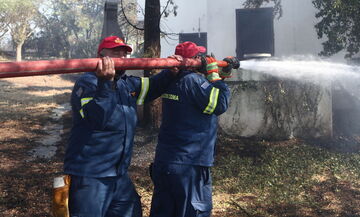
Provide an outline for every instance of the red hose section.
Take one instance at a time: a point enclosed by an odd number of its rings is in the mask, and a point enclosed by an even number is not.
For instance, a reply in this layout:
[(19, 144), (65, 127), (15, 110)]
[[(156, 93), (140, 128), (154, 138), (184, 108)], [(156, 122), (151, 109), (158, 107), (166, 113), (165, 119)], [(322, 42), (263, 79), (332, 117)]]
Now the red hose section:
[[(80, 59), (58, 60), (23, 61), (19, 62), (4, 62), (0, 63), (0, 78), (20, 77), (41, 75), (60, 74), (95, 71), (99, 60), (99, 58), (91, 58), (87, 59)], [(185, 58), (182, 62), (178, 62), (177, 60), (169, 58), (113, 58), (114, 60), (116, 69), (132, 70), (157, 69), (163, 69), (175, 67), (193, 67), (197, 68), (201, 66), (200, 60)], [(218, 61), (219, 66), (223, 67), (227, 66), (226, 61)]]

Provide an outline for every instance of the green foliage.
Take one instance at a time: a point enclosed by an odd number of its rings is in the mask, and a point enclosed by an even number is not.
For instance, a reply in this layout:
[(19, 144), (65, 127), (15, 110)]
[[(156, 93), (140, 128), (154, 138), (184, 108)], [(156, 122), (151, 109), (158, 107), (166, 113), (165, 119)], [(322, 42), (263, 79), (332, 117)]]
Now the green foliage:
[(244, 5), (245, 8), (258, 8), (262, 6), (263, 4), (272, 3), (274, 4), (274, 18), (277, 15), (279, 19), (282, 15), (282, 11), (281, 0), (246, 0), (243, 5)]
[(4, 29), (2, 30), (3, 34), (9, 31), (13, 42), (17, 47), (17, 60), (21, 60), (21, 50), (24, 43), (30, 36), (36, 28), (39, 15), (39, 10), (38, 6), (40, 2), (39, 0), (2, 0), (0, 3), (0, 17), (1, 25)]
[(71, 1), (69, 0), (49, 0), (47, 5), (49, 13), (43, 16), (44, 17), (44, 21), (41, 27), (42, 31), (37, 35), (29, 45), (31, 48), (31, 45), (37, 48), (39, 55), (51, 57), (80, 58), (83, 57), (94, 57), (96, 54), (96, 48), (99, 41), (102, 28), (102, 24), (104, 1), (88, 0)]
[(36, 24), (36, 16), (38, 16), (38, 8), (37, 4), (40, 1), (24, 0), (2, 0), (0, 4), (1, 11), (0, 16), (2, 18), (2, 22), (6, 25), (7, 29), (9, 29), (14, 42), (16, 44), (24, 42), (29, 36), (32, 32)]
[(320, 11), (316, 14), (316, 18), (320, 19), (319, 23), (315, 25), (319, 38), (325, 38), (328, 40), (323, 43), (323, 50), (320, 54), (325, 56), (329, 56), (337, 53), (342, 50), (348, 51), (345, 57), (351, 57), (358, 53), (360, 48), (360, 1), (356, 0), (335, 0), (329, 1), (317, 0), (313, 0), (313, 5)]
[[(43, 58), (87, 58), (96, 56), (97, 48), (101, 36), (103, 24), (104, 12), (104, 7), (105, 1), (91, 0), (47, 0), (42, 6), (47, 9), (43, 13), (41, 29), (26, 45), (26, 47), (35, 50), (38, 57)], [(139, 42), (138, 37), (142, 37), (142, 34), (135, 30), (124, 22), (123, 14), (119, 6), (119, 23), (123, 33), (125, 33), (125, 40), (129, 40), (136, 48)], [(132, 20), (136, 19), (136, 5), (134, 0), (127, 0), (124, 8), (125, 12)]]

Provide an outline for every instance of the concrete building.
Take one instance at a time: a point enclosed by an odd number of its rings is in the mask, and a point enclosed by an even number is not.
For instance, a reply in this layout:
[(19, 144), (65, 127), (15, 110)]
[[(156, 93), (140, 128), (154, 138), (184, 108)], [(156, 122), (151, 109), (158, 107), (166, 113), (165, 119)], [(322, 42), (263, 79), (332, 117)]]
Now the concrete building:
[[(162, 30), (173, 33), (188, 33), (207, 32), (208, 36), (208, 50), (219, 56), (235, 55), (236, 39), (236, 22), (235, 11), (244, 7), (244, 0), (222, 0), (220, 4), (218, 0), (199, 0), (195, 1), (185, 0), (175, 2), (178, 6), (176, 17), (172, 16), (163, 19), (161, 23)], [(313, 6), (311, 0), (303, 0), (299, 1), (289, 0), (282, 0), (283, 15), (280, 19), (276, 18), (274, 20), (275, 56), (302, 55), (316, 55), (320, 52), (322, 48), (321, 44), (322, 40), (318, 39), (314, 26), (317, 22), (315, 16), (316, 10)], [(178, 42), (178, 37), (173, 36), (170, 38), (162, 39), (161, 49), (162, 57), (166, 57), (173, 53), (175, 47)], [(344, 53), (340, 53), (331, 58), (341, 61), (343, 59)], [(268, 4), (263, 7), (272, 7), (272, 4)], [(167, 0), (161, 0), (163, 6)]]
[[(232, 96), (230, 108), (220, 119), (220, 128), (225, 132), (233, 136), (270, 138), (277, 139), (297, 137), (308, 138), (332, 137), (332, 94), (330, 85), (322, 86), (311, 84), (305, 84), (289, 80), (281, 80), (256, 72), (240, 71), (228, 82), (231, 88)], [(161, 25), (163, 30), (174, 33), (198, 33), (203, 32), (207, 33), (207, 45), (208, 51), (214, 53), (219, 59), (231, 55), (236, 57), (237, 37), (237, 29), (236, 10), (243, 8), (244, 1), (232, 0), (224, 0), (220, 2), (215, 0), (200, 0), (196, 1), (184, 0), (175, 2), (178, 6), (178, 13), (176, 17), (170, 16), (162, 21)], [(283, 14), (280, 19), (275, 18), (273, 23), (274, 41), (274, 56), (279, 57), (295, 55), (316, 55), (322, 50), (321, 41), (317, 37), (314, 26), (317, 22), (315, 16), (316, 10), (313, 6), (311, 0), (296, 1), (292, 0), (282, 0)], [(172, 39), (163, 39), (161, 45), (161, 54), (163, 58), (173, 54), (175, 47), (180, 38), (172, 36)], [(340, 53), (332, 58), (338, 60), (343, 60), (344, 54)], [(273, 5), (269, 4), (263, 7), (270, 7)]]

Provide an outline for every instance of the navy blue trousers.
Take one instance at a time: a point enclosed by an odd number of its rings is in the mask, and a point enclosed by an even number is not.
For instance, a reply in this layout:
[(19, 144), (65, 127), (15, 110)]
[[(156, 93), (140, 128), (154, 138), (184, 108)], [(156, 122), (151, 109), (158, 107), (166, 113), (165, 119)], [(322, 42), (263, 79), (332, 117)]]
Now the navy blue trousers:
[(154, 163), (151, 174), (154, 185), (154, 189), (151, 207), (150, 217), (207, 217), (211, 216), (212, 204), (212, 184), (210, 171), (210, 167), (205, 167), (189, 165)]
[(118, 177), (94, 178), (77, 176), (71, 175), (71, 180), (69, 198), (69, 208), (71, 217), (142, 217), (142, 212), (140, 198), (135, 189), (133, 184), (127, 174), (122, 175), (124, 176)]

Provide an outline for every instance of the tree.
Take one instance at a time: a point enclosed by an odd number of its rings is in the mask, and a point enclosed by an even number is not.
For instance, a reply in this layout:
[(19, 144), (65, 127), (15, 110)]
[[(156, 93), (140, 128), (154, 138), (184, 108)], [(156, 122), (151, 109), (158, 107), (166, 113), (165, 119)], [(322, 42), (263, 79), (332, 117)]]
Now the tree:
[[(145, 5), (144, 33), (144, 57), (155, 58), (160, 57), (160, 52), (161, 48), (160, 41), (161, 32), (160, 25), (161, 18), (164, 14), (164, 16), (168, 16), (171, 11), (176, 17), (176, 11), (177, 7), (172, 0), (168, 0), (165, 6), (161, 13), (160, 0), (146, 0)], [(157, 99), (149, 104), (150, 105), (145, 105), (144, 114), (145, 119), (145, 123), (154, 128), (159, 128), (161, 121), (161, 99)], [(158, 71), (154, 70), (150, 71), (144, 70), (144, 76), (149, 76), (154, 74)], [(169, 11), (168, 6), (173, 4), (173, 9)]]
[(316, 18), (321, 19), (315, 26), (319, 38), (326, 38), (326, 41), (322, 43), (323, 47), (323, 51), (319, 54), (325, 56), (330, 56), (344, 50), (347, 52), (345, 56), (347, 58), (353, 57), (354, 55), (359, 53), (360, 45), (360, 0), (335, 0), (329, 1), (317, 0), (313, 0), (313, 5), (319, 10), (316, 14)]
[[(160, 57), (160, 52), (161, 48), (160, 43), (160, 0), (146, 0), (145, 5), (144, 33), (144, 57), (149, 57), (153, 58)], [(161, 99), (157, 99), (145, 106), (144, 111), (144, 119), (145, 123), (149, 124), (151, 127), (158, 128), (160, 124), (161, 114)], [(144, 76), (149, 76), (156, 73), (155, 69), (151, 71), (146, 69), (144, 72)]]
[(22, 47), (24, 43), (33, 33), (36, 28), (37, 22), (37, 18), (39, 17), (39, 13), (38, 9), (39, 1), (33, 0), (2, 0), (0, 4), (1, 4), (0, 8), (1, 8), (0, 16), (6, 27), (10, 33), (13, 42), (16, 47), (16, 60), (21, 62), (22, 58)]
[[(32, 49), (37, 50), (37, 54), (42, 57), (84, 58), (96, 56), (96, 48), (100, 40), (103, 22), (104, 1), (92, 0), (80, 0), (76, 1), (68, 0), (47, 0), (48, 6), (44, 7), (49, 8), (48, 13), (43, 15), (44, 18), (41, 26), (41, 30), (35, 35), (32, 38), (26, 45)], [(119, 22), (122, 30), (126, 35), (125, 41), (129, 40), (133, 43), (139, 40), (133, 39), (135, 36), (140, 37), (140, 34), (132, 28), (128, 28), (130, 25), (124, 25), (124, 18), (119, 16)], [(133, 6), (125, 8), (126, 14), (130, 16), (131, 18), (136, 17), (136, 7)], [(137, 1), (134, 0), (127, 0), (132, 3)]]
[(80, 0), (76, 1), (68, 0), (45, 0), (47, 5), (43, 4), (42, 7), (48, 8), (47, 13), (42, 13), (41, 25), (39, 25), (39, 30), (25, 46), (37, 50), (37, 54), (41, 57), (83, 58), (96, 56), (96, 48), (100, 39), (102, 20), (104, 6), (102, 1), (94, 0)]
[[(168, 0), (161, 13), (161, 7), (160, 0), (146, 0), (145, 3), (144, 29), (144, 57), (149, 58), (156, 58), (160, 57), (160, 52), (161, 48), (160, 41), (161, 34), (167, 35), (163, 32), (162, 32), (160, 28), (160, 24), (161, 18), (164, 14), (165, 17), (172, 13), (176, 16), (176, 11), (177, 7), (172, 0)], [(143, 124), (153, 128), (157, 128), (160, 126), (161, 114), (161, 99), (158, 99), (144, 106), (144, 117)], [(133, 24), (126, 16), (124, 16), (125, 20), (136, 30), (142, 30), (142, 28)], [(149, 76), (154, 74), (158, 71), (154, 70), (144, 70), (144, 76)], [(120, 3), (123, 9), (124, 0), (121, 0)], [(171, 10), (167, 7), (172, 4), (173, 8)]]
[[(47, 24), (47, 27), (54, 37), (55, 37), (61, 41), (65, 49), (61, 56), (69, 58), (78, 58), (96, 56), (96, 48), (99, 42), (102, 22), (101, 16), (103, 13), (104, 6), (102, 1), (94, 0), (81, 0), (77, 1), (61, 0), (52, 0), (53, 12)], [(54, 40), (55, 42), (59, 40)]]
[(6, 14), (2, 12), (6, 10), (5, 5), (6, 4), (0, 3), (0, 39), (10, 30), (7, 27), (8, 23), (7, 25), (7, 20), (5, 15)]
[(131, 44), (133, 49), (132, 55), (138, 57), (143, 56), (143, 52), (144, 30), (144, 25), (142, 20), (138, 20), (137, 13), (138, 9), (138, 5), (136, 0), (121, 0), (119, 3), (119, 8), (120, 8), (118, 16), (118, 22), (121, 29), (124, 35), (126, 42)]

